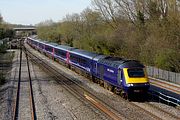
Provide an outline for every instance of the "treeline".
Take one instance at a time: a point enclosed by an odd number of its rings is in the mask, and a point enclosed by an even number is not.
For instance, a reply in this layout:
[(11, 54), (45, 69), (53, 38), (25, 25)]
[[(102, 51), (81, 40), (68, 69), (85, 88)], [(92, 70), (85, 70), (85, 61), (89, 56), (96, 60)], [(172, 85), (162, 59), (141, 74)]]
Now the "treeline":
[(67, 15), (61, 22), (55, 23), (50, 20), (38, 24), (38, 35), (41, 39), (48, 40), (61, 44), (65, 44), (79, 48), (100, 53), (132, 59), (140, 60), (142, 62), (147, 65), (154, 66), (164, 69), (176, 72), (180, 72), (180, 4), (178, 0), (92, 0), (92, 5), (94, 6), (92, 9), (88, 8), (83, 11), (79, 14)]
[(7, 39), (5, 41), (5, 38), (8, 38), (8, 39), (13, 37), (14, 33), (12, 29), (10, 28), (9, 24), (8, 24), (3, 21), (3, 18), (0, 13), (0, 56), (1, 54), (1, 53), (5, 53), (7, 48), (7, 41), (8, 43)]
[(3, 21), (3, 18), (0, 13), (0, 40), (1, 40), (5, 38), (12, 38), (14, 35), (14, 33), (12, 29), (11, 25)]

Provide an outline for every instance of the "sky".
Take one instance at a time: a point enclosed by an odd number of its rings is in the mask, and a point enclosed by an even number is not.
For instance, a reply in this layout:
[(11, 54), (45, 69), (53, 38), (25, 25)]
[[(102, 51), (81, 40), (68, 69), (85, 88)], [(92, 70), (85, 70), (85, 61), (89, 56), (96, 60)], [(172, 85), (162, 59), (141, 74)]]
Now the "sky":
[(43, 21), (52, 19), (53, 21), (57, 22), (63, 19), (67, 14), (80, 13), (86, 8), (89, 7), (91, 7), (91, 0), (0, 0), (0, 12), (3, 18), (3, 20), (9, 23), (16, 24), (31, 25), (29, 24), (34, 25), (40, 22), (44, 22)]

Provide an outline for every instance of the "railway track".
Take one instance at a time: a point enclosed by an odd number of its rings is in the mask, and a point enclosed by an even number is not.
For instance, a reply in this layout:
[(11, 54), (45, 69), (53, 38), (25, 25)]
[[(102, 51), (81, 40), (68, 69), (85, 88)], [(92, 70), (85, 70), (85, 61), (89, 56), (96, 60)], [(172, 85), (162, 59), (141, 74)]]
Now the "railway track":
[[(16, 95), (14, 109), (13, 120), (23, 119), (21, 117), (23, 116), (23, 112), (25, 111), (21, 110), (24, 107), (31, 108), (27, 111), (25, 112), (30, 112), (31, 120), (35, 120), (37, 119), (36, 114), (34, 99), (33, 94), (32, 83), (30, 71), (29, 62), (28, 57), (26, 51), (24, 51), (25, 55), (25, 60), (22, 60), (23, 56), (23, 52), (22, 48), (20, 48), (20, 52), (19, 65), (19, 70), (18, 81)], [(27, 73), (26, 71), (23, 71), (22, 70), (22, 65), (23, 65), (25, 64), (28, 66), (24, 66), (28, 68), (28, 73), (28, 80), (23, 80), (22, 77), (23, 77), (22, 73), (23, 72), (23, 74)], [(27, 103), (22, 103), (27, 99), (29, 99), (29, 104)], [(25, 95), (29, 95), (28, 97), (24, 97)], [(26, 85), (25, 89), (24, 86), (24, 85)], [(22, 105), (22, 104), (26, 104), (27, 105)], [(29, 86), (28, 84), (29, 82)], [(26, 61), (26, 64), (25, 62)], [(30, 87), (27, 87), (28, 86)], [(27, 93), (24, 93), (25, 92)]]
[[(29, 51), (28, 53), (36, 63), (41, 65), (47, 72), (51, 73), (51, 74), (57, 81), (59, 83), (64, 85), (66, 89), (76, 96), (82, 98), (80, 99), (85, 99), (87, 102), (87, 100), (101, 111), (105, 113), (107, 115), (112, 119), (131, 119), (129, 118), (123, 114), (122, 114), (116, 109), (104, 102), (96, 96), (92, 94), (92, 93), (88, 91), (83, 87), (76, 81), (70, 79), (64, 75), (54, 68), (53, 68), (50, 66), (45, 62), (41, 59), (38, 58), (31, 53)], [(135, 107), (139, 109), (147, 114), (149, 114), (152, 118), (157, 119), (161, 119), (161, 116), (156, 115), (151, 112), (150, 112), (144, 108), (137, 105), (131, 102), (127, 102), (127, 104), (130, 104)], [(79, 91), (84, 91), (80, 93)], [(173, 116), (175, 119), (176, 117)], [(36, 62), (39, 61), (38, 63)], [(73, 88), (72, 86), (73, 83)], [(170, 115), (171, 116), (172, 118), (172, 115)], [(64, 80), (65, 79), (67, 80)]]
[(156, 109), (159, 111), (161, 111), (171, 117), (178, 120), (179, 118), (180, 120), (180, 117), (177, 116), (173, 114), (168, 112), (165, 110), (154, 105), (148, 102), (144, 103), (147, 104), (147, 105)]
[[(160, 80), (153, 78), (148, 78), (150, 79), (150, 83), (154, 86), (155, 86), (161, 89), (161, 90), (152, 89), (148, 92), (151, 97), (156, 99), (157, 100), (161, 101), (169, 105), (174, 106), (178, 108), (180, 107), (180, 98), (179, 100), (180, 96), (179, 98), (180, 92), (180, 86)], [(173, 93), (174, 96), (172, 96), (169, 92)]]
[(151, 83), (152, 84), (161, 88), (166, 89), (173, 92), (177, 94), (180, 94), (180, 86), (178, 85), (177, 85), (163, 81), (155, 79), (156, 78), (150, 78), (152, 77), (149, 78)]
[[(179, 120), (180, 118), (180, 117), (176, 115), (171, 112), (166, 111), (166, 110), (155, 105), (149, 102), (141, 102), (143, 103), (139, 102), (132, 102), (129, 104), (131, 104), (142, 109), (145, 109), (146, 109), (147, 113), (148, 112), (152, 115), (154, 115), (158, 117), (155, 118), (160, 119), (167, 119), (168, 118), (172, 120)], [(159, 112), (157, 113), (153, 111), (151, 111), (152, 109), (157, 111)], [(163, 116), (157, 116), (159, 115), (160, 114), (164, 116), (162, 117)], [(151, 108), (151, 109), (147, 109), (145, 108)]]

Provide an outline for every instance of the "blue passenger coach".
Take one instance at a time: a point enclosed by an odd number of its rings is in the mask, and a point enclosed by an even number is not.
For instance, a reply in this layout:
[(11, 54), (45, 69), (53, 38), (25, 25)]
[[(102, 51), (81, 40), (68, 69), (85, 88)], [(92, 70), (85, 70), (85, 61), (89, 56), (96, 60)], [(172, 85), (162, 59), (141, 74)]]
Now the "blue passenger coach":
[(146, 71), (145, 66), (138, 61), (132, 60), (123, 59), (121, 58), (108, 56), (87, 51), (63, 45), (57, 45), (57, 44), (40, 41), (36, 39), (31, 38), (27, 38), (27, 43), (34, 48), (40, 51), (51, 57), (56, 59), (62, 63), (65, 63), (70, 68), (76, 71), (77, 69), (81, 71), (80, 73), (84, 73), (89, 75), (93, 80), (106, 88), (116, 93), (120, 93), (122, 95), (126, 97), (135, 93), (147, 93), (148, 90), (150, 86)]
[(92, 68), (93, 70), (93, 64), (92, 66), (93, 61), (93, 58), (99, 55), (100, 54), (90, 52), (83, 50), (77, 49), (73, 49), (75, 50), (70, 51), (70, 64), (73, 66), (75, 66), (81, 69), (86, 71), (87, 73), (91, 74)]
[(56, 55), (54, 55), (56, 59), (57, 59), (62, 62), (68, 65), (69, 65), (70, 55), (69, 56), (69, 51), (71, 51), (75, 49), (76, 49), (76, 48), (63, 45), (59, 45), (54, 48), (55, 53), (54, 54)]

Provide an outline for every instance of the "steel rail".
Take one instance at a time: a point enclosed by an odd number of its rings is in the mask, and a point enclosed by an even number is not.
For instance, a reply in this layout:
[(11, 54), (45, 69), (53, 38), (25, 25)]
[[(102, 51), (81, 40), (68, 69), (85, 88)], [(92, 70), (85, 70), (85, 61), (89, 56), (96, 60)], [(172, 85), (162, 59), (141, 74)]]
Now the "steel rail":
[[(150, 82), (151, 84), (163, 89), (165, 89), (174, 93), (179, 94), (180, 94), (180, 87), (167, 82), (161, 81), (162, 80), (158, 80), (155, 78), (150, 78), (151, 81)], [(180, 106), (180, 100), (169, 95), (167, 95), (161, 92), (152, 90), (152, 91), (147, 92), (152, 96), (157, 98), (168, 103), (169, 104), (171, 104), (175, 106)]]
[(177, 106), (180, 106), (180, 100), (170, 96), (157, 91), (150, 91), (147, 93), (151, 96), (161, 100), (168, 103), (169, 104), (179, 107)]
[(163, 112), (175, 119), (180, 120), (180, 117), (174, 115), (166, 111), (165, 110), (158, 107), (150, 103), (146, 102), (146, 104), (156, 109), (158, 109), (158, 110)]
[[(19, 69), (19, 75), (17, 89), (15, 101), (15, 105), (14, 109), (13, 120), (18, 120), (19, 116), (19, 104), (21, 89), (20, 91), (21, 85), (21, 77), (22, 61), (22, 52), (23, 50), (21, 45), (20, 50), (20, 61), (19, 66), (20, 64)], [(29, 82), (29, 89), (30, 95), (29, 93), (30, 97), (29, 95), (30, 101), (31, 117), (32, 120), (37, 120), (36, 112), (35, 110), (35, 106), (33, 94), (32, 83), (31, 76), (30, 72), (29, 61), (28, 57), (26, 53), (26, 49), (25, 51), (27, 63), (28, 72)]]
[(31, 108), (32, 120), (37, 120), (36, 110), (35, 105), (33, 93), (32, 82), (30, 70), (29, 63), (29, 61), (26, 49), (24, 46), (24, 50), (26, 57), (28, 70), (29, 82), (30, 96), (30, 104)]
[(20, 89), (21, 75), (21, 69), (22, 55), (22, 48), (20, 48), (20, 61), (19, 65), (20, 63), (19, 70), (19, 74), (18, 83), (16, 95), (15, 104), (14, 111), (13, 120), (17, 120), (18, 119), (19, 105), (19, 99), (20, 95), (19, 97), (20, 93)]
[[(167, 90), (171, 91), (177, 94), (180, 94), (180, 87), (172, 84), (171, 83), (163, 82), (163, 81), (158, 80), (154, 78), (150, 78), (150, 83), (161, 88), (165, 88)], [(167, 87), (167, 86), (170, 86), (170, 87)], [(164, 85), (166, 85), (165, 87)], [(171, 87), (171, 88), (170, 88)]]

